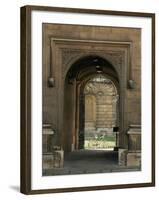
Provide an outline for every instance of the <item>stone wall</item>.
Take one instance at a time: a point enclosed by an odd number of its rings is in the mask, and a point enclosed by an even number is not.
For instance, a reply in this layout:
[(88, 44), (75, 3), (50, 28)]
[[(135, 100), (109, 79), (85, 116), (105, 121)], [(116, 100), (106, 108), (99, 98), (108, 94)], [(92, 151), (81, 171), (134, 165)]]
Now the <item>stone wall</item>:
[(118, 97), (117, 90), (113, 84), (110, 79), (104, 78), (110, 83), (106, 84), (108, 83), (93, 82), (93, 85), (91, 80), (86, 84), (84, 94), (85, 92), (85, 131), (90, 130), (94, 130), (111, 128), (117, 126), (117, 116), (120, 116), (117, 113), (119, 109), (117, 109), (117, 103)]
[[(91, 26), (52, 24), (43, 24), (43, 71), (42, 75), (43, 79), (43, 123), (49, 123), (56, 132), (57, 141), (62, 139), (70, 152), (71, 146), (77, 139), (77, 135), (74, 135), (79, 131), (78, 121), (76, 125), (75, 119), (78, 119), (78, 117), (75, 118), (76, 109), (75, 107), (77, 98), (75, 89), (76, 85), (70, 85), (66, 92), (64, 88), (67, 72), (74, 62), (83, 56), (92, 54), (98, 55), (108, 60), (113, 65), (116, 70), (118, 77), (120, 97), (119, 114), (120, 112), (120, 126), (121, 130), (119, 138), (119, 143), (122, 148), (128, 148), (128, 143), (127, 130), (130, 124), (141, 124), (141, 46), (141, 30), (137, 28), (100, 27), (95, 26)], [(53, 87), (48, 87), (48, 78), (53, 76), (55, 83)], [(135, 82), (135, 87), (133, 90), (129, 84), (128, 84), (131, 79)], [(64, 91), (69, 95), (65, 101), (64, 97)], [(97, 111), (100, 118), (101, 114), (102, 108)], [(65, 109), (68, 113), (64, 114)], [(114, 74), (110, 72), (112, 77)], [(57, 37), (60, 40), (56, 40)], [(55, 42), (50, 42), (54, 40)], [(72, 83), (76, 84), (76, 82)]]
[(97, 117), (96, 126), (98, 128), (107, 128), (114, 127), (116, 124), (116, 109), (113, 107), (116, 107), (116, 104), (113, 103), (113, 100), (114, 96), (110, 95), (109, 96), (109, 92), (108, 95), (98, 96), (97, 97), (97, 104), (96, 113)]

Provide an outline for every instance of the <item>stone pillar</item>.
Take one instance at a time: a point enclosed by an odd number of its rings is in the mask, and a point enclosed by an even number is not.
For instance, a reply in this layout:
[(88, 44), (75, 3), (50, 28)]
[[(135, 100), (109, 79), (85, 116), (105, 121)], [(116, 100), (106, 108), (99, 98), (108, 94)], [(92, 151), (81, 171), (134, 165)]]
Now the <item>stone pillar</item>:
[(132, 166), (141, 167), (141, 125), (130, 125), (128, 131), (127, 130), (128, 138), (128, 145), (127, 162), (127, 166)]
[(42, 147), (43, 155), (42, 155), (43, 157), (42, 161), (43, 169), (52, 169), (53, 167), (53, 157), (52, 153), (53, 149), (53, 145), (54, 141), (53, 142), (54, 132), (50, 124), (45, 124), (43, 125), (42, 136)]
[(53, 139), (55, 133), (50, 124), (45, 124), (43, 125), (42, 136), (42, 140), (43, 144), (42, 147), (43, 145), (42, 151), (43, 149), (43, 153), (47, 153), (52, 152), (54, 143), (54, 139), (53, 141), (54, 137)]
[(128, 131), (127, 130), (128, 140), (128, 149), (119, 149), (119, 165), (123, 166), (132, 167), (136, 167), (140, 168), (141, 166), (141, 125), (130, 125)]

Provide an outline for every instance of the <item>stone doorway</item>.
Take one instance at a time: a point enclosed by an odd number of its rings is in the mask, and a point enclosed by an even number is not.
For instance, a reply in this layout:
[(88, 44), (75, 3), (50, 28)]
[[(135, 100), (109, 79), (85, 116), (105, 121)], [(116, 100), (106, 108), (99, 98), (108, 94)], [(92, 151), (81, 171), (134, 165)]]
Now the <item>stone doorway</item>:
[[(112, 126), (118, 127), (117, 148), (118, 151), (111, 151), (110, 153), (116, 153), (115, 159), (118, 156), (118, 164), (124, 166), (141, 166), (141, 104), (141, 30), (137, 29), (114, 27), (101, 27), (77, 25), (53, 24), (49, 24), (43, 23), (43, 74), (42, 72), (43, 81), (43, 163), (47, 163), (48, 153), (52, 155), (52, 151), (59, 149), (64, 152), (64, 161), (69, 153), (74, 155), (72, 159), (76, 156), (82, 158), (86, 150), (88, 157), (100, 149), (94, 150), (85, 149), (85, 130), (86, 124), (85, 119), (87, 118), (85, 110), (89, 108), (85, 104), (85, 96), (84, 91), (86, 86), (92, 79), (98, 75), (102, 75), (111, 81), (114, 85), (116, 89), (118, 97), (117, 105), (118, 111), (116, 114), (118, 120), (114, 123), (112, 120)], [(95, 113), (95, 120), (97, 117), (97, 113)], [(103, 122), (98, 121), (97, 125)], [(95, 107), (93, 102), (91, 107)], [(95, 98), (89, 96), (89, 98)]]
[(117, 138), (117, 133), (115, 130), (119, 125), (119, 110), (118, 106), (119, 106), (118, 102), (119, 98), (118, 92), (116, 87), (112, 81), (104, 75), (100, 73), (97, 73), (96, 75), (87, 82), (84, 88), (84, 120), (84, 149), (101, 149), (99, 150), (105, 149), (112, 150), (118, 145)]
[[(114, 149), (114, 147), (118, 146), (119, 141), (118, 139), (117, 132), (114, 132), (114, 128), (119, 127), (120, 125), (119, 104), (119, 82), (117, 74), (113, 66), (106, 60), (98, 56), (92, 55), (82, 58), (73, 64), (70, 68), (67, 74), (65, 82), (65, 92), (64, 97), (65, 101), (64, 106), (64, 121), (67, 122), (65, 127), (64, 125), (64, 149), (69, 152), (74, 150), (81, 149)], [(70, 131), (68, 130), (72, 130), (72, 136)], [(67, 140), (67, 146), (65, 145)], [(67, 128), (70, 126), (70, 129)]]

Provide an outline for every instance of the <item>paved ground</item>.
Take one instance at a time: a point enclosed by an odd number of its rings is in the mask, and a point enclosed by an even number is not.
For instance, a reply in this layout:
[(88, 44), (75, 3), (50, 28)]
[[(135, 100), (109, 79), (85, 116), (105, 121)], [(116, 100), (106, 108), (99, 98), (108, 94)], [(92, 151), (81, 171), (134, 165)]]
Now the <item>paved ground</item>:
[(132, 168), (122, 167), (118, 166), (118, 152), (113, 151), (101, 150), (78, 150), (65, 155), (64, 166), (65, 167), (60, 169), (58, 168), (57, 168), (46, 170), (43, 171), (43, 175), (56, 175), (73, 174), (77, 174), (96, 173), (117, 172), (130, 171), (135, 171), (140, 170), (136, 168)]

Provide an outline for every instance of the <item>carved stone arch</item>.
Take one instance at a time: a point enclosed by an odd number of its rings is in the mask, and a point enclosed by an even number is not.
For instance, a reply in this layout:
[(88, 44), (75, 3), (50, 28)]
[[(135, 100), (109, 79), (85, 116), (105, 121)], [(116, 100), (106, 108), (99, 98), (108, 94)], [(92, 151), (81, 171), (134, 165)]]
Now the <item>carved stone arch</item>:
[[(107, 74), (104, 74), (105, 77), (111, 80), (112, 84), (113, 84), (116, 91), (116, 94), (119, 94), (120, 92), (120, 88), (119, 81), (117, 80), (113, 77)], [(83, 89), (84, 87), (87, 83), (91, 79), (97, 75), (96, 73), (92, 73), (92, 74), (87, 75), (89, 74), (87, 74), (80, 77), (80, 79), (78, 79), (78, 82), (81, 82), (79, 81), (83, 82)]]
[(114, 69), (116, 72), (118, 76), (120, 76), (120, 72), (123, 59), (124, 55), (123, 52), (111, 51), (93, 51), (87, 52), (71, 50), (62, 50), (62, 64), (63, 78), (67, 76), (69, 69), (70, 71), (70, 66), (74, 66), (72, 65), (81, 59), (87, 58), (91, 56), (93, 57), (97, 57), (102, 59), (105, 60), (110, 63), (110, 64)]
[[(127, 78), (126, 76), (122, 77), (123, 74), (126, 75), (126, 65), (125, 67), (126, 62), (123, 62), (123, 58), (122, 58), (121, 54), (116, 54), (116, 59), (117, 61), (119, 57), (118, 67), (122, 62), (122, 69), (120, 74), (115, 70), (114, 70), (116, 67), (110, 64), (108, 60), (103, 56), (99, 56), (98, 51), (92, 53), (92, 50), (90, 54), (90, 52), (85, 53), (85, 52), (81, 53), (79, 52), (73, 56), (72, 56), (71, 60), (67, 63), (67, 65), (63, 65), (66, 64), (66, 61), (62, 61), (62, 67), (66, 69), (65, 72), (67, 74), (63, 74), (64, 79), (63, 80), (65, 86), (66, 80), (67, 80), (71, 78), (72, 80), (67, 82), (68, 86), (70, 84), (69, 88), (75, 91), (76, 89), (76, 97), (73, 98), (76, 99), (76, 107), (79, 107), (80, 102), (82, 105), (82, 107), (73, 112), (77, 114), (76, 115), (75, 123), (74, 127), (76, 127), (76, 135), (74, 136), (77, 140), (79, 129), (81, 133), (80, 135), (82, 141), (84, 141), (84, 134), (82, 133), (84, 130), (84, 126), (82, 125), (80, 128), (79, 123), (84, 124), (84, 118), (80, 119), (81, 113), (79, 112), (84, 112), (84, 98), (81, 92), (84, 85), (91, 75), (97, 73), (96, 70), (95, 66), (91, 65), (87, 66), (83, 66), (82, 59), (86, 59), (90, 56), (92, 56), (92, 57), (89, 58), (94, 58), (93, 56), (100, 58), (104, 61), (105, 61), (106, 64), (109, 63), (109, 66), (105, 65), (103, 65), (103, 73), (105, 73), (105, 71), (104, 71), (107, 67), (111, 69), (113, 73), (107, 75), (111, 77), (118, 82), (119, 102), (119, 115), (121, 115), (117, 118), (120, 119), (119, 126), (120, 137), (119, 138), (119, 145), (122, 147), (126, 147), (127, 143), (127, 139), (126, 134), (127, 127), (125, 107), (126, 107), (125, 102), (125, 91), (127, 82)], [(82, 79), (77, 80), (77, 76), (80, 71), (81, 74), (82, 70), (84, 70), (83, 76), (79, 77)], [(84, 148), (83, 147), (84, 144), (80, 143), (80, 148)], [(77, 143), (75, 148), (79, 148), (79, 144)], [(111, 51), (110, 56), (114, 55)], [(64, 56), (68, 59), (70, 57)], [(66, 124), (66, 128), (68, 127)], [(82, 123), (80, 121), (81, 119)], [(106, 56), (106, 51), (105, 54)], [(86, 64), (88, 63), (83, 63)], [(115, 85), (115, 80), (114, 83)]]
[[(106, 78), (104, 75), (100, 76), (102, 75), (97, 75), (95, 76), (88, 81), (87, 82), (85, 85), (84, 92), (85, 95), (90, 94), (96, 95), (96, 94), (100, 93), (104, 96), (107, 91), (114, 92), (110, 95), (117, 95), (117, 90), (115, 86), (111, 80), (111, 79)], [(96, 83), (96, 79), (99, 79), (99, 81), (101, 80), (100, 79), (100, 78), (104, 80), (106, 82), (97, 82)]]
[(63, 75), (62, 73), (63, 78), (67, 76), (65, 75), (67, 75), (69, 70), (70, 70), (70, 66), (71, 66), (78, 60), (85, 55), (84, 54), (84, 53), (80, 51), (70, 50), (65, 49), (63, 50), (62, 51), (62, 69)]
[[(119, 95), (118, 94), (117, 89), (115, 85), (112, 80), (107, 77), (106, 75), (101, 75), (97, 74), (92, 77), (85, 83), (84, 91), (85, 97), (86, 98), (90, 97), (91, 98), (94, 94), (96, 97), (96, 108), (97, 114), (96, 121), (93, 121), (93, 106), (91, 109), (91, 111), (86, 109), (85, 112), (85, 117), (86, 115), (85, 122), (85, 130), (90, 130), (95, 128), (93, 127), (99, 128), (107, 128), (110, 126), (116, 126), (118, 125), (117, 118), (119, 110), (117, 108), (117, 100)], [(88, 112), (89, 113), (91, 117), (90, 120), (88, 120), (86, 112)], [(108, 106), (109, 108), (108, 112), (107, 114), (103, 116), (103, 115), (107, 109)], [(87, 103), (85, 98), (85, 106), (87, 109)], [(100, 127), (100, 124), (101, 122), (105, 124), (103, 125)], [(90, 105), (88, 106), (92, 106), (92, 103), (93, 102), (89, 102)], [(111, 119), (111, 125), (109, 124), (110, 122)], [(104, 111), (103, 109), (104, 107)], [(99, 114), (98, 112), (99, 110)]]

